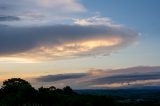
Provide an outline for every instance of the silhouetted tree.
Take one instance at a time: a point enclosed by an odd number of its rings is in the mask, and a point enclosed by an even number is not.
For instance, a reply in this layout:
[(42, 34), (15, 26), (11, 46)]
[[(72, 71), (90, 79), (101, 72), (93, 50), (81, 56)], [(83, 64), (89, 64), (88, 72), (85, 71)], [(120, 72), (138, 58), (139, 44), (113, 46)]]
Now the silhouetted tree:
[(31, 84), (28, 82), (22, 79), (18, 78), (13, 78), (9, 79), (3, 82), (2, 90), (3, 89), (8, 89), (12, 88), (13, 91), (13, 88), (16, 89), (14, 88), (19, 89), (28, 88), (32, 88)]
[(63, 88), (63, 90), (65, 93), (72, 94), (74, 93), (70, 86), (67, 86)]
[(22, 79), (18, 78), (12, 78), (10, 79), (9, 79), (3, 82), (2, 88), (1, 89), (3, 93), (3, 97), (2, 101), (3, 103), (12, 104), (20, 104), (30, 102), (32, 101), (35, 95), (36, 90), (32, 87), (30, 83)]

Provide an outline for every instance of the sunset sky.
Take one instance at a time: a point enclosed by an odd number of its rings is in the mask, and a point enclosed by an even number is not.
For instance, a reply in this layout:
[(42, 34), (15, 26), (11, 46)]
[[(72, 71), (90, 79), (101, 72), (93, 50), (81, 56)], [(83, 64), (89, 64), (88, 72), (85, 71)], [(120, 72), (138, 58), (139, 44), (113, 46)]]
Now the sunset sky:
[(160, 86), (160, 11), (160, 0), (0, 0), (0, 81), (13, 77), (19, 77), (27, 79), (35, 86), (39, 86), (44, 85), (48, 86), (53, 85), (60, 87), (67, 85), (71, 85), (72, 87), (77, 89), (82, 88), (103, 88), (149, 86)]

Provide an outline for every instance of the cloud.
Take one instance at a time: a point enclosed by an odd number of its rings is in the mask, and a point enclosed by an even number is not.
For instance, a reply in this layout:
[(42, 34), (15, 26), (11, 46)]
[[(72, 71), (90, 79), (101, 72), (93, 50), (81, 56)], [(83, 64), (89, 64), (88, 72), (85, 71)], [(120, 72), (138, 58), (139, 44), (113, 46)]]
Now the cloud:
[(146, 73), (141, 74), (137, 74), (125, 75), (116, 75), (108, 77), (109, 76), (101, 78), (99, 78), (92, 81), (95, 83), (101, 84), (110, 83), (108, 84), (112, 83), (116, 83), (114, 82), (119, 83), (124, 83), (125, 82), (126, 83), (138, 80), (140, 81), (141, 80), (149, 80), (160, 79), (160, 72), (158, 73), (159, 72), (155, 73), (150, 73), (144, 74)]
[[(40, 0), (35, 0), (35, 2), (36, 2), (40, 5), (44, 7), (45, 7), (49, 8), (47, 7), (51, 8), (55, 7), (53, 8), (58, 8), (61, 10), (65, 11), (74, 12), (80, 12), (85, 11), (85, 9), (81, 4), (76, 1), (78, 0), (62, 0), (64, 1), (58, 0), (44, 0), (38, 1)], [(64, 7), (62, 8), (59, 7)]]
[(19, 17), (11, 16), (0, 16), (0, 21), (17, 21), (21, 19)]
[(75, 74), (61, 74), (55, 75), (41, 76), (40, 78), (36, 78), (36, 80), (44, 82), (53, 82), (63, 80), (69, 79), (73, 79), (80, 78), (86, 76), (86, 74), (84, 73), (79, 73)]
[[(11, 25), (17, 25), (21, 26), (28, 25), (40, 25), (38, 24), (44, 25), (44, 23), (47, 24), (56, 22), (54, 21), (56, 20), (60, 20), (62, 17), (65, 18), (73, 16), (73, 14), (82, 13), (86, 11), (85, 7), (79, 2), (76, 0), (11, 0), (13, 1), (7, 0), (1, 0), (0, 3), (0, 15), (5, 16), (19, 17), (22, 20), (19, 22), (3, 22), (4, 24)], [(2, 24), (2, 21), (1, 22)]]
[[(148, 66), (144, 67), (134, 67), (122, 69), (108, 70), (93, 70), (93, 73), (91, 69), (89, 72), (85, 73), (77, 73), (75, 74), (71, 73), (68, 79), (64, 79), (65, 74), (61, 75), (63, 76), (57, 75), (49, 76), (51, 75), (46, 76), (42, 77), (39, 78), (42, 78), (40, 81), (38, 77), (37, 83), (42, 82), (46, 82), (48, 86), (52, 83), (52, 85), (54, 85), (58, 87), (62, 87), (66, 85), (69, 85), (73, 87), (74, 88), (82, 89), (99, 88), (131, 88), (135, 87), (154, 86), (160, 86), (160, 66), (155, 66), (151, 67)], [(83, 75), (80, 77), (75, 77), (75, 75)], [(51, 78), (49, 79), (47, 81), (45, 78), (49, 78), (47, 77)], [(51, 79), (53, 78), (53, 80), (51, 80), (49, 80)], [(55, 80), (54, 80), (55, 78), (57, 79)], [(67, 74), (66, 75), (67, 77)]]
[(100, 87), (100, 89), (109, 88), (138, 88), (153, 87), (159, 87), (160, 85), (160, 79), (155, 79), (151, 80), (147, 79), (149, 80), (139, 80), (131, 81), (128, 83), (129, 82), (115, 83), (111, 83), (107, 84), (109, 83), (103, 84), (91, 85), (90, 87), (95, 89), (95, 88), (99, 89)]
[(4, 58), (4, 57), (21, 58), (21, 57), (29, 59), (42, 60), (52, 60), (62, 58), (69, 58), (83, 56), (104, 55), (108, 55), (117, 50), (125, 47), (133, 43), (137, 40), (138, 34), (138, 33), (132, 30), (122, 26), (120, 27), (111, 26), (103, 25), (85, 25), (87, 26), (80, 25), (76, 25), (72, 24), (74, 25), (59, 25), (32, 27), (13, 27), (9, 26), (7, 27), (0, 27), (0, 56)]
[(81, 19), (73, 19), (75, 24), (82, 25), (82, 26), (91, 25), (104, 25), (112, 27), (118, 27), (116, 28), (121, 27), (124, 25), (115, 24), (110, 18), (106, 17), (96, 16), (94, 16), (92, 17)]
[[(137, 40), (138, 33), (122, 25), (116, 24), (110, 19), (104, 17), (96, 16), (84, 19), (73, 18), (73, 15), (79, 13), (86, 12), (86, 8), (77, 0), (11, 0), (13, 1), (5, 0), (1, 0), (0, 3), (0, 62), (27, 62), (44, 61), (70, 58), (79, 57), (91, 56), (108, 55), (116, 51), (132, 44)], [(66, 22), (68, 24), (63, 24)], [(64, 19), (67, 18), (67, 20)]]
[[(0, 3), (1, 3), (0, 8), (2, 10), (11, 11), (15, 13), (27, 12), (35, 10), (37, 11), (41, 10), (45, 10), (41, 12), (43, 12), (47, 10), (47, 11), (51, 12), (52, 11), (50, 10), (55, 11), (51, 9), (58, 9), (60, 13), (61, 12), (82, 12), (86, 10), (84, 6), (79, 2), (76, 0), (11, 0), (13, 1), (5, 0), (1, 0)], [(15, 11), (19, 9), (21, 9), (23, 10)], [(31, 10), (32, 9), (34, 10)]]

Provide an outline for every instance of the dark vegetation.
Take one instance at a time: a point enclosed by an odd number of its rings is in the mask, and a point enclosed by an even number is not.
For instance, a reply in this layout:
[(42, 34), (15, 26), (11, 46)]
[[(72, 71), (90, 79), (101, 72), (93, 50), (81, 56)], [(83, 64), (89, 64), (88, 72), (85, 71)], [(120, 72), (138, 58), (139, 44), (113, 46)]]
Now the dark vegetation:
[[(80, 91), (74, 91), (68, 86), (64, 87), (63, 89), (59, 89), (53, 86), (46, 88), (42, 87), (37, 89), (33, 88), (30, 83), (22, 79), (18, 78), (11, 78), (13, 79), (9, 79), (3, 82), (3, 84), (0, 90), (0, 106), (160, 106), (160, 97), (160, 92), (155, 95), (146, 95), (143, 97), (150, 98), (150, 99), (141, 98), (140, 100), (138, 96), (137, 99), (128, 97), (130, 96), (114, 95), (100, 94), (84, 93), (80, 93)], [(152, 98), (152, 96), (155, 97), (153, 96), (159, 97), (159, 98)]]

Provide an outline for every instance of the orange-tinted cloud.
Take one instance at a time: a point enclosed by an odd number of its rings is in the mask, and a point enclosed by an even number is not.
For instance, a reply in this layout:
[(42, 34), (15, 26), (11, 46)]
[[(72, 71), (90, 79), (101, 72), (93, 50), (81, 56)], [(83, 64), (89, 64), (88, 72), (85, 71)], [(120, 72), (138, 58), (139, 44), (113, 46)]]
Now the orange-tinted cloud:
[(101, 55), (107, 55), (117, 50), (125, 47), (135, 42), (138, 35), (138, 33), (134, 32), (134, 31), (122, 26), (117, 26), (119, 27), (114, 26), (102, 25), (85, 25), (87, 26), (79, 25), (52, 25), (52, 26), (30, 27), (0, 27), (0, 34), (1, 32), (0, 39), (0, 54), (1, 60), (5, 58), (13, 60), (16, 58), (18, 58), (22, 60), (43, 60), (52, 60), (68, 58), (84, 56)]

